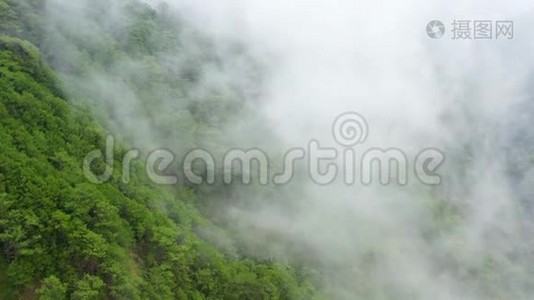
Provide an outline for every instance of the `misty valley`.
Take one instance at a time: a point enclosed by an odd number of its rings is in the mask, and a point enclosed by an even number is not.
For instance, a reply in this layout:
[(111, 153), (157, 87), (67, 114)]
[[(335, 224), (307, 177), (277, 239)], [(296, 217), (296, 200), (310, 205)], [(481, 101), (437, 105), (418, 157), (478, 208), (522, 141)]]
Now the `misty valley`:
[(479, 0), (414, 2), (342, 0), (281, 1), (231, 0), (0, 0), (0, 299), (305, 299), (452, 299), (532, 299), (534, 295), (534, 137), (531, 122), (533, 115), (534, 36), (531, 31), (534, 2), (515, 0), (500, 3)]

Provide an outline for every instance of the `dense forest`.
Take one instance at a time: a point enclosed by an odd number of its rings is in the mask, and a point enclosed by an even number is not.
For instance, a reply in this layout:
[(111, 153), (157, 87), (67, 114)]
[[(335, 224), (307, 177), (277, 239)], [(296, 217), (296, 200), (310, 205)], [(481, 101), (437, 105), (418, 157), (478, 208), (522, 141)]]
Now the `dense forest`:
[[(97, 68), (112, 68), (134, 57), (144, 56), (146, 63), (140, 73), (132, 73), (127, 84), (136, 87), (141, 98), (153, 97), (156, 91), (163, 93), (162, 88), (184, 100), (176, 104), (182, 117), (171, 119), (191, 128), (208, 127), (197, 131), (207, 132), (231, 113), (238, 113), (234, 108), (240, 96), (230, 94), (228, 102), (208, 94), (206, 102), (187, 101), (198, 70), (194, 64), (217, 59), (209, 57), (210, 53), (184, 52), (190, 66), (182, 69), (179, 75), (166, 70), (153, 57), (159, 53), (177, 49), (180, 45), (173, 30), (180, 27), (166, 23), (177, 21), (146, 5), (135, 1), (116, 1), (126, 7), (129, 14), (121, 29), (106, 36), (90, 37), (91, 32), (80, 32), (73, 28), (61, 27), (65, 35), (78, 34), (78, 49), (69, 49), (45, 33), (43, 1), (1, 0), (0, 5), (0, 114), (0, 249), (0, 299), (310, 299), (318, 294), (305, 270), (294, 266), (245, 257), (237, 246), (220, 249), (201, 237), (202, 232), (225, 233), (199, 212), (195, 191), (183, 185), (171, 187), (153, 185), (143, 174), (141, 162), (134, 164), (132, 180), (128, 184), (122, 183), (119, 171), (126, 149), (115, 144), (115, 173), (112, 180), (98, 186), (90, 182), (83, 176), (82, 165), (84, 157), (94, 149), (105, 149), (105, 136), (114, 128), (112, 112), (99, 104), (87, 105), (90, 97), (99, 98), (98, 92), (83, 90), (84, 81), (89, 80), (91, 71)], [(77, 94), (65, 89), (63, 82), (68, 81), (75, 73), (80, 89)], [(87, 13), (105, 13), (106, 1), (95, 1)], [(97, 172), (105, 168), (104, 160), (92, 166)], [(147, 114), (158, 105), (145, 105)], [(220, 116), (209, 113), (215, 107)], [(124, 144), (136, 141), (125, 137)], [(173, 128), (168, 121), (160, 125)]]
[[(534, 292), (533, 191), (534, 170), (532, 122), (532, 40), (526, 33), (532, 14), (516, 15), (517, 39), (486, 41), (429, 40), (424, 31), (430, 12), (443, 14), (443, 7), (454, 6), (467, 17), (474, 15), (465, 5), (421, 5), (404, 1), (385, 10), (383, 3), (370, 1), (223, 1), (149, 0), (0, 0), (0, 299), (278, 299), (531, 299)], [(230, 149), (259, 149), (268, 154), (270, 175), (283, 168), (286, 149), (309, 149), (312, 140), (344, 154), (372, 149), (401, 149), (407, 157), (424, 148), (440, 149), (446, 158), (439, 170), (439, 185), (424, 185), (410, 177), (406, 185), (349, 184), (340, 180), (324, 185), (309, 180), (311, 156), (294, 163), (295, 173), (288, 184), (260, 184), (254, 164), (251, 169), (252, 184), (244, 184), (239, 170), (228, 175), (233, 181), (225, 184), (221, 160)], [(369, 126), (365, 142), (350, 148), (337, 140), (332, 121), (347, 111), (360, 113)], [(183, 158), (193, 149), (207, 150), (215, 159), (214, 182), (194, 182), (183, 175)], [(168, 168), (160, 169), (157, 175), (177, 178), (173, 184), (159, 184), (148, 174), (147, 161), (155, 150), (170, 151), (174, 157)], [(190, 166), (197, 177), (208, 179), (210, 169), (201, 162)], [(95, 151), (104, 154), (86, 164), (86, 157)], [(110, 169), (111, 176), (95, 180)]]

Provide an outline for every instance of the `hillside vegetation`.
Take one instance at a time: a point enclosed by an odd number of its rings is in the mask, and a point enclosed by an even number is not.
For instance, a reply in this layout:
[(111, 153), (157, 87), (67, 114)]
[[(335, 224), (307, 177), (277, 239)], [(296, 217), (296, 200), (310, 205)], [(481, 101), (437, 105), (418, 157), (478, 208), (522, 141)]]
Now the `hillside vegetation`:
[[(220, 250), (201, 238), (196, 232), (208, 230), (225, 234), (199, 213), (195, 205), (195, 193), (181, 186), (170, 189), (152, 184), (143, 174), (143, 162), (134, 163), (132, 180), (127, 184), (121, 183), (119, 171), (125, 151), (119, 144), (115, 146), (115, 173), (112, 180), (100, 185), (92, 184), (83, 176), (82, 165), (84, 157), (94, 149), (105, 149), (105, 136), (109, 127), (96, 121), (108, 118), (103, 107), (86, 105), (84, 101), (77, 101), (63, 88), (62, 79), (74, 72), (84, 72), (84, 65), (78, 61), (76, 65), (62, 65), (52, 56), (65, 54), (48, 49), (41, 51), (43, 40), (40, 1), (0, 1), (0, 75), (0, 271), (0, 299), (310, 299), (316, 292), (304, 274), (289, 266), (267, 262), (260, 262), (239, 255), (239, 248)], [(144, 28), (137, 23), (124, 41), (112, 40), (118, 55), (149, 55), (159, 47), (165, 47), (162, 42), (144, 40)], [(92, 65), (106, 65), (105, 60), (114, 57), (99, 52), (104, 48), (99, 48), (93, 53), (87, 53), (85, 64)], [(157, 13), (138, 3), (132, 2), (138, 17), (154, 17)], [(198, 114), (207, 107), (187, 104), (188, 113)], [(198, 117), (193, 121), (206, 126), (207, 119)], [(100, 160), (93, 168), (98, 171), (106, 167)], [(195, 76), (190, 72), (182, 76)]]

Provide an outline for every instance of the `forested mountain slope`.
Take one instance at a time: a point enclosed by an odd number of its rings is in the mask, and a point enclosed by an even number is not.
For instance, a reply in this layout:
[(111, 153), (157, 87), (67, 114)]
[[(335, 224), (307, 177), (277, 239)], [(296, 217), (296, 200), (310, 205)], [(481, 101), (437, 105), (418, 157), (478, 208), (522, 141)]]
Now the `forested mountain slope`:
[[(105, 148), (106, 129), (95, 122), (90, 106), (71, 101), (56, 74), (45, 63), (38, 48), (31, 44), (41, 42), (38, 1), (0, 1), (0, 30), (5, 33), (0, 39), (0, 299), (284, 299), (310, 299), (316, 291), (303, 275), (287, 265), (257, 262), (240, 256), (237, 250), (221, 252), (197, 235), (198, 228), (217, 229), (196, 210), (194, 193), (182, 187), (171, 189), (151, 184), (143, 174), (141, 162), (134, 164), (132, 182), (122, 184), (119, 173), (102, 186), (91, 183), (83, 176), (82, 165), (84, 157), (93, 150)], [(118, 173), (125, 150), (116, 144), (114, 168)], [(65, 71), (66, 66), (55, 65), (56, 69)], [(104, 169), (103, 163), (93, 168)], [(53, 55), (48, 48), (47, 55)]]
[[(531, 299), (534, 292), (533, 192), (534, 172), (532, 121), (532, 36), (527, 35), (532, 13), (516, 16), (517, 37), (490, 41), (430, 39), (425, 34), (428, 16), (443, 16), (444, 1), (421, 6), (406, 0), (385, 10), (381, 2), (348, 0), (327, 1), (75, 0), (0, 0), (0, 299), (268, 299)], [(214, 173), (201, 158), (190, 167), (203, 180), (213, 175), (214, 182), (196, 183), (185, 175), (183, 158), (194, 149), (206, 150), (215, 160)], [(170, 184), (158, 184), (149, 178), (146, 161), (158, 149), (170, 154), (172, 163), (154, 173), (177, 178)], [(226, 168), (228, 154), (252, 149), (262, 153), (256, 161), (231, 161), (237, 168)], [(88, 165), (96, 176), (111, 168), (113, 175), (97, 185), (83, 160), (96, 150), (105, 154)], [(453, 5), (459, 16), (478, 16), (479, 0), (469, 0), (473, 5)], [(337, 176), (328, 184), (319, 184), (313, 173), (322, 169)], [(485, 4), (490, 15), (510, 21), (509, 14)], [(139, 150), (139, 158), (131, 160), (129, 181), (123, 180), (131, 151)], [(291, 175), (287, 184), (277, 184), (276, 176)], [(421, 171), (440, 183), (421, 182)], [(305, 157), (290, 162), (295, 149)], [(387, 171), (387, 156), (397, 157)], [(267, 185), (261, 183), (262, 172), (268, 173)], [(438, 160), (422, 155), (430, 149)], [(113, 154), (113, 162), (108, 164), (108, 148)], [(252, 176), (250, 184), (244, 182), (244, 174)], [(366, 155), (374, 152), (378, 157), (368, 160)], [(115, 147), (107, 147), (112, 136)], [(388, 22), (367, 22), (383, 18)]]

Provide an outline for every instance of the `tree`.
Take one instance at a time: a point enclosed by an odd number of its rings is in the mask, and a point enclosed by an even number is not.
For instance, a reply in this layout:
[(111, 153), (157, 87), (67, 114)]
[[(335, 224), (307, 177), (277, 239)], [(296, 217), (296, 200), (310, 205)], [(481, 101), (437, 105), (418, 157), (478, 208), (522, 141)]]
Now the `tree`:
[(41, 286), (37, 291), (39, 296), (39, 300), (61, 300), (66, 299), (66, 295), (67, 289), (66, 285), (61, 282), (58, 278), (52, 275), (52, 276), (46, 278), (42, 281)]
[(72, 300), (83, 300), (100, 299), (104, 285), (103, 281), (98, 277), (90, 275), (86, 275), (76, 284), (76, 288), (71, 297)]

